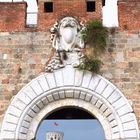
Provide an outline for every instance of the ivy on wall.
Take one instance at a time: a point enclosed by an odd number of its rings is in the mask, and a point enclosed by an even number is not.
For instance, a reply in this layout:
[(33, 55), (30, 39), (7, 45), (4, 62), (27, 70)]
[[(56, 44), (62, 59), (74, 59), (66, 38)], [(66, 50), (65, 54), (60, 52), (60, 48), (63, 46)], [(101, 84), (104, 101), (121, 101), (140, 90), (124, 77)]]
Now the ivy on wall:
[(101, 54), (105, 52), (107, 45), (106, 40), (107, 42), (108, 32), (107, 28), (103, 26), (101, 22), (97, 20), (92, 20), (88, 22), (87, 23), (85, 27), (81, 32), (82, 38), (84, 40), (86, 47), (84, 51), (84, 56), (82, 62), (77, 66), (79, 69), (93, 71), (91, 72), (98, 73), (99, 73), (101, 67), (103, 63), (99, 58)]

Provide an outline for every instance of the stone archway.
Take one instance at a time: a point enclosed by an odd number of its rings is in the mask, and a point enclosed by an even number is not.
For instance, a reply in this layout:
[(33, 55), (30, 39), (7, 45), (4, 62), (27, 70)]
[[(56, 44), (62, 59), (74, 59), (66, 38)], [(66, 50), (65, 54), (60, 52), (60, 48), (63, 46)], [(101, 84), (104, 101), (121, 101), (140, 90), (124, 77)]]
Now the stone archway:
[(139, 132), (137, 123), (135, 115), (130, 105), (127, 100), (117, 87), (116, 87), (108, 81), (99, 75), (95, 75), (90, 72), (86, 71), (82, 71), (75, 69), (70, 66), (68, 66), (62, 69), (57, 70), (52, 73), (46, 73), (41, 75), (33, 80), (22, 89), (19, 92), (14, 98), (11, 103), (5, 115), (3, 122), (1, 133), (1, 139), (4, 140), (8, 139), (11, 140), (29, 140), (35, 137), (38, 126), (45, 116), (54, 110), (62, 107), (71, 106), (82, 108), (86, 110), (92, 114), (98, 119), (102, 126), (104, 130), (106, 139), (109, 140), (123, 139), (127, 140), (132, 139), (139, 140)]

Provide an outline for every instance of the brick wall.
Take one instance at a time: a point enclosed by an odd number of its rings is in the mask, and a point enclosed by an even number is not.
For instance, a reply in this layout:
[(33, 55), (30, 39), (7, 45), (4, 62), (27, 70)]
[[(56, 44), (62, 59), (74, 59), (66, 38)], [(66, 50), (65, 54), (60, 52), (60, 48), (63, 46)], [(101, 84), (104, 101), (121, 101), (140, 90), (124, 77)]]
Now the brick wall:
[(118, 12), (119, 18), (119, 23), (120, 29), (125, 30), (135, 30), (140, 29), (140, 1), (138, 0), (120, 0), (118, 3), (118, 8), (119, 8)]
[(51, 13), (45, 13), (44, 10), (44, 0), (40, 0), (38, 4), (38, 27), (36, 28), (26, 28), (25, 21), (26, 23), (26, 3), (0, 3), (0, 31), (9, 31), (7, 32), (16, 31), (47, 31), (52, 27), (56, 20), (57, 20), (65, 16), (73, 16), (78, 18), (78, 19), (83, 21), (88, 20), (92, 18), (100, 19), (101, 21), (102, 13), (102, 9), (101, 11), (102, 5), (102, 0), (100, 0), (96, 1), (96, 11), (94, 12), (87, 12), (86, 9), (86, 4), (85, 0), (53, 0), (53, 7), (54, 11)]
[[(8, 106), (12, 97), (17, 94), (20, 89), (30, 81), (44, 71), (45, 64), (47, 61), (50, 54), (51, 48), (51, 44), (49, 39), (50, 35), (48, 32), (18, 32), (14, 33), (0, 33), (0, 119), (3, 115)], [(107, 79), (111, 81), (114, 84), (123, 92), (127, 99), (130, 99), (133, 103), (133, 107), (137, 117), (139, 124), (139, 128), (140, 126), (140, 89), (140, 53), (140, 36), (139, 32), (123, 31), (125, 32), (118, 32), (110, 34), (108, 44), (108, 49), (105, 54), (102, 58), (104, 63), (101, 74)]]
[(45, 31), (51, 28), (55, 21), (65, 16), (72, 16), (76, 17), (81, 20), (83, 21), (88, 20), (92, 18), (100, 19), (101, 21), (102, 13), (102, 1), (100, 0), (97, 1), (96, 4), (96, 12), (87, 12), (86, 9), (86, 4), (85, 0), (53, 0), (54, 5), (54, 9), (53, 13), (45, 13), (44, 10), (44, 2), (42, 1), (40, 1), (38, 7), (39, 5), (39, 13), (38, 26), (39, 30)]
[[(83, 21), (88, 20), (92, 18), (100, 19), (101, 21), (102, 15), (102, 1), (100, 0), (96, 1), (96, 12), (87, 12), (86, 9), (86, 4), (85, 0), (53, 0), (54, 7), (54, 11), (51, 13), (45, 13), (44, 10), (44, 4), (45, 0), (40, 0), (38, 4), (39, 13), (38, 14), (38, 27), (36, 28), (26, 28), (25, 21), (26, 23), (26, 3), (0, 3), (0, 31), (9, 31), (7, 32), (16, 31), (48, 31), (55, 21), (65, 16), (74, 16)], [(121, 30), (136, 30), (140, 28), (140, 1), (138, 0), (119, 0), (118, 5), (119, 25)]]
[(26, 7), (26, 3), (0, 3), (0, 31), (23, 31), (25, 27)]

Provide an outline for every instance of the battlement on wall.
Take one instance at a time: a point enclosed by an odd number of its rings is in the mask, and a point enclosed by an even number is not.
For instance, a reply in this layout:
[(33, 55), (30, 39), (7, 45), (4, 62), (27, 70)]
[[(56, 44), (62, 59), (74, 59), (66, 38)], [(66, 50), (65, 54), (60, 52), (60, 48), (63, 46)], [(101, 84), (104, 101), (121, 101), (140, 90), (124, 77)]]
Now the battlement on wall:
[(84, 0), (53, 0), (53, 12), (44, 12), (44, 2), (40, 2), (39, 5), (39, 10), (38, 25), (39, 30), (47, 30), (47, 28), (52, 26), (55, 22), (56, 21), (61, 18), (67, 16), (72, 16), (77, 18), (82, 21), (88, 20), (92, 18), (95, 18), (101, 20), (102, 16), (102, 0), (95, 1), (95, 11), (89, 12), (88, 13), (87, 8), (86, 1)]
[[(2, 9), (0, 12), (0, 31), (6, 32), (17, 31), (48, 31), (56, 21), (66, 16), (72, 16), (82, 21), (87, 21), (92, 18), (102, 20), (102, 0), (95, 1), (75, 0), (58, 0), (48, 1), (40, 0), (38, 3), (38, 13), (36, 14), (37, 18), (37, 22), (36, 20), (37, 25), (32, 27), (31, 25), (31, 27), (27, 25), (27, 16), (29, 16), (29, 14), (34, 14), (34, 12), (30, 11), (31, 10), (26, 8), (29, 8), (28, 3), (25, 2), (21, 3), (15, 2), (17, 3), (9, 2), (6, 3), (0, 2), (0, 9)], [(32, 20), (32, 16), (30, 19), (30, 16), (28, 20)], [(90, 5), (94, 6), (92, 7), (92, 9)], [(88, 7), (89, 9), (86, 8)], [(30, 12), (28, 13), (29, 10)]]
[[(50, 41), (50, 35), (47, 31), (54, 25), (55, 21), (65, 16), (73, 16), (77, 18), (81, 21), (88, 20), (91, 18), (96, 18), (100, 20), (102, 19), (102, 0), (96, 0), (96, 11), (92, 12), (87, 11), (87, 6), (85, 0), (53, 0), (53, 9), (49, 9), (49, 11), (45, 11), (45, 2), (52, 2), (52, 0), (39, 0), (38, 5), (37, 26), (31, 27), (27, 26), (26, 22), (27, 18), (27, 2), (13, 3), (0, 3), (0, 63), (0, 94), (0, 123), (12, 97), (17, 94), (20, 89), (30, 81), (45, 71), (46, 62), (51, 55), (51, 49), (52, 45)], [(140, 32), (137, 31), (140, 30), (140, 4), (139, 0), (119, 0), (118, 4), (119, 12), (119, 19), (120, 31), (116, 32), (112, 28), (112, 32), (109, 36), (108, 43), (108, 48), (105, 54), (102, 59), (104, 60), (104, 65), (101, 71), (104, 77), (108, 79), (117, 85), (123, 92), (125, 96), (133, 102), (133, 107), (137, 117), (139, 124), (140, 129), (140, 98), (139, 94), (140, 90), (140, 60)], [(133, 32), (131, 32), (128, 30), (138, 30)]]
[[(0, 31), (2, 32), (23, 31), (48, 31), (56, 21), (60, 19), (65, 16), (73, 16), (77, 18), (82, 21), (87, 21), (90, 19), (97, 19), (102, 20), (102, 12), (103, 0), (93, 1), (95, 0), (86, 0), (88, 1), (83, 0), (50, 0), (48, 1), (44, 0), (40, 0), (37, 5), (37, 9), (32, 11), (28, 9), (29, 7), (28, 3), (24, 2), (4, 2), (0, 1)], [(119, 29), (122, 30), (136, 30), (140, 29), (140, 1), (138, 0), (118, 0), (118, 11)], [(89, 1), (89, 5), (93, 5), (93, 11), (87, 10), (87, 4)], [(34, 20), (32, 21), (35, 23), (35, 27), (34, 25), (29, 26), (27, 25), (28, 21), (27, 20), (27, 16), (29, 21)], [(31, 15), (34, 14), (34, 17)]]

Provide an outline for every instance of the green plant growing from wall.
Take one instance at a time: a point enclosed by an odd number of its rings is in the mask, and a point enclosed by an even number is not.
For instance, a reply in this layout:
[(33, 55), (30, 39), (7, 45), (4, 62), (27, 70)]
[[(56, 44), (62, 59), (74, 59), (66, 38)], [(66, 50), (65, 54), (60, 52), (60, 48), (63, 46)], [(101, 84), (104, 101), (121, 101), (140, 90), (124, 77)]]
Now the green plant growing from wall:
[(107, 28), (103, 26), (101, 22), (97, 20), (92, 20), (88, 22), (87, 23), (85, 27), (81, 32), (82, 38), (84, 40), (86, 48), (85, 47), (84, 54), (85, 55), (84, 57), (81, 64), (79, 64), (78, 68), (85, 70), (87, 70), (91, 71), (95, 73), (99, 73), (101, 67), (103, 63), (99, 58), (99, 57), (106, 49), (107, 45), (106, 40), (107, 42), (108, 32)]

